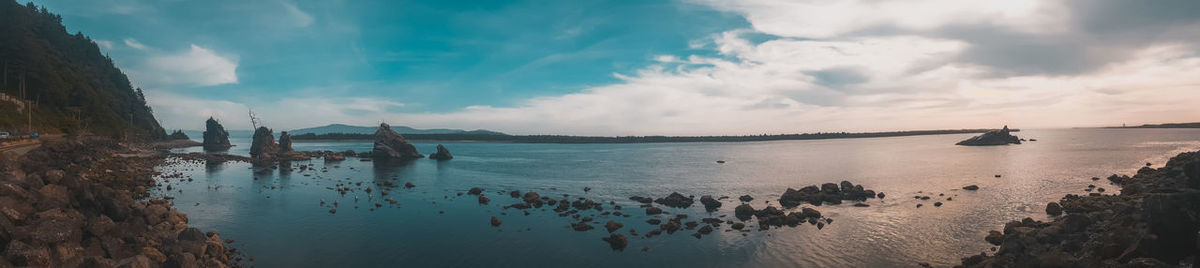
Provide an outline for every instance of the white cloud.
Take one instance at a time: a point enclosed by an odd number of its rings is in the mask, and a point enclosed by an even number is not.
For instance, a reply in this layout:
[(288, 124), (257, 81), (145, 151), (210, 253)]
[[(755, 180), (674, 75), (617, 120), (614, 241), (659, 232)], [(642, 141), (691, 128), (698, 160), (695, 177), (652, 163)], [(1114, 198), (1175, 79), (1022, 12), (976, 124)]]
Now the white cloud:
[(314, 18), (309, 14), (305, 12), (296, 6), (296, 4), (289, 1), (281, 1), (280, 3), (283, 7), (286, 14), (291, 20), (293, 26), (300, 27), (306, 27), (310, 25), (314, 22)]
[(125, 45), (132, 48), (140, 50), (146, 50), (148, 47), (143, 44), (132, 38), (127, 38), (123, 40)]
[(108, 49), (112, 49), (113, 45), (112, 41), (104, 40), (97, 39), (93, 41), (101, 48), (108, 50)]
[(238, 83), (238, 77), (236, 73), (238, 62), (236, 56), (222, 56), (209, 49), (192, 44), (188, 50), (173, 54), (168, 54), (153, 56), (149, 58), (142, 64), (131, 69), (130, 74), (136, 82), (147, 87), (180, 86), (199, 87)]

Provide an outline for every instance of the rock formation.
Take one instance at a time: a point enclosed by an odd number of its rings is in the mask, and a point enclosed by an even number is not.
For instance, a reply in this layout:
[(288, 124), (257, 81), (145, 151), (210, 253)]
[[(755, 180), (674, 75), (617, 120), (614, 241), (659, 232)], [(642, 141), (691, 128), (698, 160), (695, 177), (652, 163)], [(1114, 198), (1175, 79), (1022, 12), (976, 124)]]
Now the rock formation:
[(232, 146), (229, 140), (229, 135), (222, 125), (211, 117), (206, 122), (206, 129), (203, 135), (203, 147), (205, 151), (222, 151), (227, 150)]
[(292, 141), (290, 136), (286, 131), (282, 131), (279, 138), (279, 143), (280, 152), (284, 153), (289, 152), (293, 152), (294, 150), (292, 146)]
[(280, 147), (275, 141), (271, 129), (264, 127), (259, 127), (254, 133), (250, 153), (251, 157), (256, 161), (272, 161), (276, 159), (280, 152)]
[(191, 138), (185, 133), (181, 131), (183, 130), (175, 130), (175, 131), (171, 133), (168, 137), (169, 140), (186, 140)]
[(1067, 195), (1058, 202), (1047, 206), (1047, 213), (1053, 215), (1060, 213), (1065, 215), (1053, 217), (1051, 222), (1042, 222), (1027, 218), (1005, 224), (1003, 230), (989, 234), (988, 241), (1000, 245), (993, 255), (983, 254), (962, 258), (962, 266), (967, 267), (1181, 267), (1200, 255), (1200, 152), (1187, 152), (1174, 157), (1163, 167), (1158, 169), (1142, 168), (1133, 177), (1113, 175), (1112, 180), (1123, 187), (1119, 195), (1106, 195), (1092, 193), (1087, 196)]
[(809, 203), (815, 205), (821, 205), (822, 203), (839, 204), (844, 200), (863, 201), (869, 198), (876, 198), (876, 193), (872, 190), (867, 190), (861, 185), (856, 185), (847, 181), (843, 181), (839, 184), (829, 183), (822, 184), (819, 188), (815, 185), (805, 187), (799, 190), (789, 188), (780, 196), (779, 203), (785, 207), (794, 207), (804, 203)]
[(407, 160), (419, 158), (423, 158), (425, 155), (420, 154), (413, 145), (408, 143), (401, 135), (391, 130), (389, 125), (382, 122), (379, 128), (374, 135), (375, 137), (374, 147), (370, 155), (375, 158), (381, 158)]
[(990, 131), (974, 137), (959, 142), (955, 145), (974, 146), (989, 146), (1013, 144), (1020, 144), (1021, 142), (1019, 137), (1011, 135), (1007, 126), (1004, 126), (1003, 129), (999, 130)]
[(430, 160), (431, 159), (442, 160), (449, 160), (453, 158), (453, 157), (449, 151), (442, 145), (440, 144), (436, 146), (437, 152), (429, 155)]

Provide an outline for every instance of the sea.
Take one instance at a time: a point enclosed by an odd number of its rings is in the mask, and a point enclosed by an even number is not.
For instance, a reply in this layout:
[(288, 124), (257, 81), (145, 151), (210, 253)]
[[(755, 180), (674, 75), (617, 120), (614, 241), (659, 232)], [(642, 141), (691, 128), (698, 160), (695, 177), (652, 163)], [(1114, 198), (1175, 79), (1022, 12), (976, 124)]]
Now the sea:
[[(245, 162), (206, 163), (173, 158), (157, 169), (163, 173), (151, 196), (171, 198), (175, 208), (188, 215), (190, 226), (218, 232), (243, 254), (243, 262), (254, 267), (870, 267), (911, 267), (923, 263), (944, 267), (959, 264), (963, 257), (997, 249), (983, 240), (989, 230), (1001, 230), (1005, 222), (1027, 218), (1046, 221), (1045, 205), (1067, 194), (1087, 194), (1089, 184), (1115, 195), (1121, 190), (1103, 178), (1113, 174), (1132, 174), (1143, 166), (1159, 167), (1177, 153), (1200, 150), (1200, 129), (1028, 129), (1014, 134), (1032, 140), (1019, 145), (975, 147), (953, 145), (971, 134), (956, 134), (875, 138), (749, 142), (605, 144), (547, 144), (459, 142), (414, 142), (419, 151), (428, 155), (441, 143), (455, 156), (453, 160), (369, 161), (353, 157), (336, 163), (317, 159), (291, 162), (292, 169), (256, 168)], [(885, 198), (835, 205), (807, 206), (834, 220), (820, 228), (810, 224), (761, 230), (753, 219), (743, 231), (730, 228), (739, 196), (750, 195), (753, 208), (778, 207), (778, 198), (786, 189), (848, 181), (885, 194)], [(591, 231), (576, 231), (569, 227), (581, 219), (560, 215), (546, 207), (523, 210), (505, 207), (521, 201), (508, 195), (510, 191), (533, 192), (557, 199), (585, 198), (604, 203), (604, 211), (580, 211), (580, 216), (593, 218)], [(664, 197), (675, 192), (698, 199), (705, 194), (721, 199), (722, 207), (709, 213), (698, 203), (688, 208), (664, 208), (668, 214), (648, 216), (632, 196)], [(670, 218), (685, 213), (687, 222), (713, 217), (725, 221), (710, 234), (694, 237), (695, 229), (646, 238), (645, 234), (658, 227), (645, 221)], [(371, 142), (297, 142), (295, 150), (370, 151)], [(622, 250), (613, 250), (603, 238), (611, 236), (604, 226), (610, 220), (624, 225), (613, 233), (626, 235), (629, 244)], [(250, 137), (234, 137), (230, 154), (247, 155)], [(484, 206), (466, 191), (479, 186), (492, 201)], [(196, 147), (175, 150), (180, 153), (201, 151)], [(493, 216), (503, 221), (499, 227), (489, 224)], [(966, 185), (978, 185), (978, 191), (962, 190)], [(409, 183), (415, 187), (381, 187)]]

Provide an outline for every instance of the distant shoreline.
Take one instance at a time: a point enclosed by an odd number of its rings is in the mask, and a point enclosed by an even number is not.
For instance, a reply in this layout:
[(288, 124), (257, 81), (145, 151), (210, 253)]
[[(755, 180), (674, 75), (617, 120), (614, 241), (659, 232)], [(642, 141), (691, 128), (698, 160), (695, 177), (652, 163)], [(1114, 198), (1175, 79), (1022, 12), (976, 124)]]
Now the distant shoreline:
[(1175, 123), (1153, 124), (1146, 124), (1138, 126), (1118, 126), (1098, 127), (1105, 129), (1112, 129), (1135, 128), (1200, 128), (1200, 122), (1195, 122), (1191, 123)]
[[(475, 134), (402, 134), (407, 140), (423, 142), (480, 142), (503, 143), (544, 143), (577, 144), (624, 143), (672, 143), (695, 142), (746, 142), (792, 140), (810, 140), (894, 137), (931, 135), (984, 133), (995, 129), (960, 129), (958, 130), (927, 130), (851, 133), (844, 132), (764, 135), (730, 136), (622, 136), (614, 137), (592, 136), (540, 135), (497, 135)], [(293, 140), (297, 142), (373, 142), (373, 134), (356, 134), (332, 133), (330, 134), (305, 134), (292, 136)], [(1019, 131), (1018, 128), (1011, 131)]]

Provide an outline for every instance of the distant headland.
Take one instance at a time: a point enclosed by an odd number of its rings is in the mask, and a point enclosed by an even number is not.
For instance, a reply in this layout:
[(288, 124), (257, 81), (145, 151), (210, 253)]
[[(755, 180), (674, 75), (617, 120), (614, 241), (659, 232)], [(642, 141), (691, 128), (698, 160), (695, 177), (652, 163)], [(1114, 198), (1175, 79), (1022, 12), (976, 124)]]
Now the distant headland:
[[(855, 133), (847, 132), (820, 132), (816, 133), (728, 136), (579, 136), (557, 135), (509, 135), (497, 132), (493, 134), (464, 132), (464, 133), (426, 134), (404, 134), (406, 139), (414, 141), (462, 141), (528, 143), (571, 143), (575, 144), (594, 143), (663, 143), (686, 142), (740, 142), (794, 140), (838, 139), (851, 138), (867, 138), (930, 135), (953, 134), (969, 134), (990, 132), (996, 129), (958, 129), (956, 130), (923, 130)], [(303, 141), (358, 141), (373, 140), (373, 135), (364, 133), (330, 133), (322, 134), (306, 133), (291, 136), (292, 140)], [(1010, 131), (1019, 131), (1018, 128)]]

